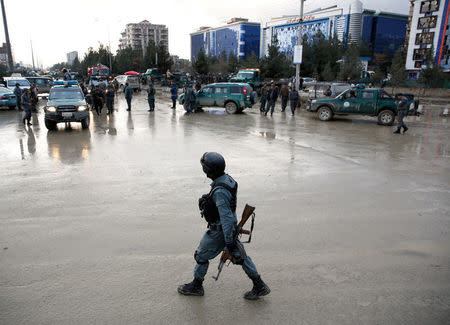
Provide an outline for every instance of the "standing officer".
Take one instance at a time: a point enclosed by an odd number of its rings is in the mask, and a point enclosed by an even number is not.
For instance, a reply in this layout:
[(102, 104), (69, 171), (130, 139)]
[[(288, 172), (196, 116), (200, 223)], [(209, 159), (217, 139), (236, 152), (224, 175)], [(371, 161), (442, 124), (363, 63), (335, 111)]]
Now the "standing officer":
[(31, 119), (32, 107), (30, 93), (29, 89), (25, 89), (24, 91), (21, 99), (23, 106), (24, 111), (23, 124), (26, 124), (26, 121), (28, 121), (27, 125), (32, 125), (31, 123)]
[(289, 98), (289, 90), (287, 84), (283, 84), (283, 85), (280, 92), (281, 94), (281, 111), (284, 112), (287, 106), (287, 105)]
[(268, 102), (267, 107), (265, 112), (265, 116), (267, 116), (267, 114), (269, 111), (270, 109), (271, 113), (271, 117), (272, 116), (275, 108), (276, 101), (278, 97), (278, 88), (273, 84), (272, 83), (268, 94)]
[(261, 103), (260, 110), (261, 112), (265, 112), (267, 99), (268, 93), (268, 91), (267, 84), (264, 84), (261, 90)]
[(171, 108), (174, 109), (176, 109), (176, 102), (178, 98), (178, 89), (175, 83), (172, 83), (172, 86), (170, 90), (172, 102), (173, 103)]
[(63, 80), (65, 81), (72, 80), (72, 76), (71, 75), (65, 67), (63, 70)]
[(131, 111), (131, 103), (133, 95), (133, 90), (129, 85), (127, 82), (125, 85), (124, 93), (126, 101), (128, 106), (127, 111)]
[(237, 206), (237, 192), (238, 184), (233, 178), (225, 173), (225, 161), (222, 155), (214, 152), (205, 152), (200, 161), (200, 162), (207, 177), (213, 180), (209, 194), (203, 196), (199, 201), (199, 205), (203, 204), (207, 205), (211, 208), (208, 214), (204, 216), (208, 223), (208, 229), (201, 240), (199, 245), (193, 257), (197, 263), (194, 269), (194, 277), (193, 282), (178, 286), (178, 293), (185, 295), (204, 296), (203, 282), (209, 266), (209, 260), (213, 259), (218, 255), (226, 248), (230, 251), (237, 264), (241, 265), (245, 272), (253, 282), (253, 287), (251, 291), (245, 293), (244, 298), (254, 300), (266, 295), (270, 293), (270, 289), (262, 280), (254, 264), (251, 259), (245, 252), (241, 243), (235, 240), (235, 235), (237, 230), (236, 204)]
[(96, 111), (98, 115), (100, 115), (103, 107), (104, 93), (100, 88), (99, 85), (97, 85), (92, 95), (93, 98), (94, 108)]
[(149, 112), (153, 112), (155, 108), (155, 90), (151, 81), (149, 84), (148, 92), (147, 90), (148, 96)]
[(38, 98), (38, 90), (35, 85), (36, 84), (31, 84), (30, 87), (30, 95), (31, 101), (32, 111), (36, 112), (37, 111), (36, 106), (37, 108)]
[(17, 82), (14, 89), (14, 93), (16, 97), (17, 106), (18, 110), (21, 110), (22, 108), (21, 102), (22, 94), (23, 94), (22, 89), (21, 89), (19, 84)]
[(403, 120), (407, 115), (408, 111), (408, 106), (407, 108), (408, 100), (403, 94), (398, 94), (398, 99), (396, 102), (398, 113), (398, 121), (397, 130), (393, 133), (396, 134), (400, 134), (401, 132), (402, 127), (403, 129), (403, 133), (406, 133), (408, 129)]
[(106, 105), (108, 110), (107, 114), (109, 115), (113, 113), (114, 109), (114, 104), (115, 92), (114, 88), (112, 84), (109, 84), (107, 89), (106, 92)]
[(291, 112), (293, 117), (295, 113), (295, 111), (299, 103), (299, 94), (294, 85), (291, 89), (289, 96)]

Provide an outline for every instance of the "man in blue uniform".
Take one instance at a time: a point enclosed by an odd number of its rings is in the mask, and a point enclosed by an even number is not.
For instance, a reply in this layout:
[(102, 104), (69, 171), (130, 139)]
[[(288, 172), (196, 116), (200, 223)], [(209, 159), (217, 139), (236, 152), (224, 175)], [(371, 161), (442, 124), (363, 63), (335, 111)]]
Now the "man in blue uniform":
[(178, 88), (175, 83), (173, 83), (170, 90), (172, 102), (172, 109), (176, 109), (176, 102), (178, 98)]
[(16, 97), (16, 101), (18, 110), (21, 110), (22, 108), (22, 104), (21, 106), (22, 101), (21, 100), (23, 92), (18, 83), (17, 82), (14, 89), (14, 93)]
[(153, 112), (155, 108), (155, 90), (151, 81), (149, 84), (148, 92), (148, 96), (149, 112)]
[(124, 93), (128, 108), (127, 107), (127, 111), (131, 111), (131, 103), (133, 95), (133, 90), (129, 85), (127, 82), (125, 85)]
[(397, 107), (398, 111), (398, 121), (397, 130), (393, 133), (396, 134), (400, 134), (401, 132), (402, 127), (404, 129), (403, 133), (407, 132), (408, 128), (404, 122), (404, 118), (407, 116), (408, 110), (408, 106), (407, 108), (408, 101), (407, 97), (403, 96), (403, 94), (398, 94), (398, 99), (396, 102)]
[(225, 247), (230, 251), (237, 264), (240, 264), (245, 272), (253, 282), (253, 286), (252, 290), (245, 293), (244, 298), (254, 300), (266, 295), (270, 293), (270, 289), (262, 280), (254, 264), (251, 259), (245, 252), (241, 243), (236, 240), (237, 222), (236, 212), (237, 198), (237, 192), (238, 184), (232, 177), (224, 173), (225, 169), (225, 161), (222, 155), (214, 152), (206, 152), (202, 157), (200, 161), (203, 169), (208, 178), (213, 180), (210, 193), (203, 196), (199, 201), (199, 205), (206, 204), (211, 204), (215, 212), (204, 216), (208, 223), (208, 229), (201, 240), (199, 245), (193, 257), (197, 263), (194, 269), (194, 278), (192, 282), (179, 286), (177, 291), (181, 294), (186, 295), (204, 296), (203, 282), (209, 266), (209, 260), (213, 259), (221, 253)]

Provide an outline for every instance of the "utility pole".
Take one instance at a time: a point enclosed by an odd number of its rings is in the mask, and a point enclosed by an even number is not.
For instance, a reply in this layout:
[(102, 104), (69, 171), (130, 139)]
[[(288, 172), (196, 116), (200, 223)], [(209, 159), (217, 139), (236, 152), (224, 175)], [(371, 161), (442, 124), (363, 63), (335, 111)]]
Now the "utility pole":
[(32, 40), (30, 40), (31, 51), (32, 57), (32, 62), (33, 70), (35, 70), (35, 64), (34, 57), (34, 53), (33, 49)]
[[(302, 33), (303, 17), (304, 5), (304, 1), (306, 0), (300, 0), (300, 15), (298, 33), (297, 47), (302, 47), (303, 42)], [(295, 77), (296, 83), (296, 88), (298, 92), (299, 90), (300, 78), (301, 57), (300, 56), (300, 61), (296, 65), (296, 79)]]
[(4, 0), (1, 0), (1, 4), (3, 17), (3, 21), (5, 34), (5, 38), (6, 42), (8, 59), (9, 71), (13, 71), (14, 70), (14, 66), (12, 56), (11, 46), (9, 36), (7, 21), (4, 3)]

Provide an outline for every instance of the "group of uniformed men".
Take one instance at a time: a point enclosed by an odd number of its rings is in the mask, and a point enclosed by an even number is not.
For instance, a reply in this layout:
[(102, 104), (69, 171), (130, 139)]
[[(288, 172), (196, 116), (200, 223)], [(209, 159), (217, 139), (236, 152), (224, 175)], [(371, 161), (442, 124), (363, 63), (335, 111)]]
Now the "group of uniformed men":
[(279, 95), (280, 95), (281, 99), (281, 111), (285, 112), (289, 100), (292, 115), (294, 115), (297, 107), (299, 107), (299, 94), (294, 85), (288, 89), (288, 84), (283, 84), (280, 91), (276, 85), (272, 83), (270, 86), (264, 84), (261, 90), (261, 103), (260, 110), (266, 117), (269, 111), (272, 117), (275, 109), (275, 105)]

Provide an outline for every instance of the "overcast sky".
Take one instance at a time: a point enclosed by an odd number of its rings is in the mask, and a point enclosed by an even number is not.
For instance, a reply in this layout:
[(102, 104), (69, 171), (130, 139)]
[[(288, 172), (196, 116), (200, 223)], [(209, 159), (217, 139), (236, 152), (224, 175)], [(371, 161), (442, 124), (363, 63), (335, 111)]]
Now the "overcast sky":
[[(16, 62), (31, 63), (30, 39), (32, 40), (36, 59), (46, 67), (58, 62), (66, 61), (66, 52), (77, 50), (81, 59), (89, 46), (97, 47), (100, 42), (106, 45), (110, 42), (114, 54), (117, 49), (118, 41), (126, 23), (139, 22), (146, 19), (155, 24), (166, 24), (169, 29), (169, 48), (170, 52), (183, 58), (189, 58), (190, 48), (190, 33), (202, 26), (218, 26), (224, 24), (230, 17), (245, 17), (258, 22), (285, 15), (298, 14), (300, 0), (198, 0), (194, 1), (184, 0), (47, 0), (4, 0), (7, 14), (10, 37)], [(364, 8), (408, 14), (409, 0), (362, 0)], [(343, 2), (346, 9), (353, 0), (305, 0), (305, 11), (337, 4)], [(0, 42), (5, 40), (2, 23), (0, 29)]]

